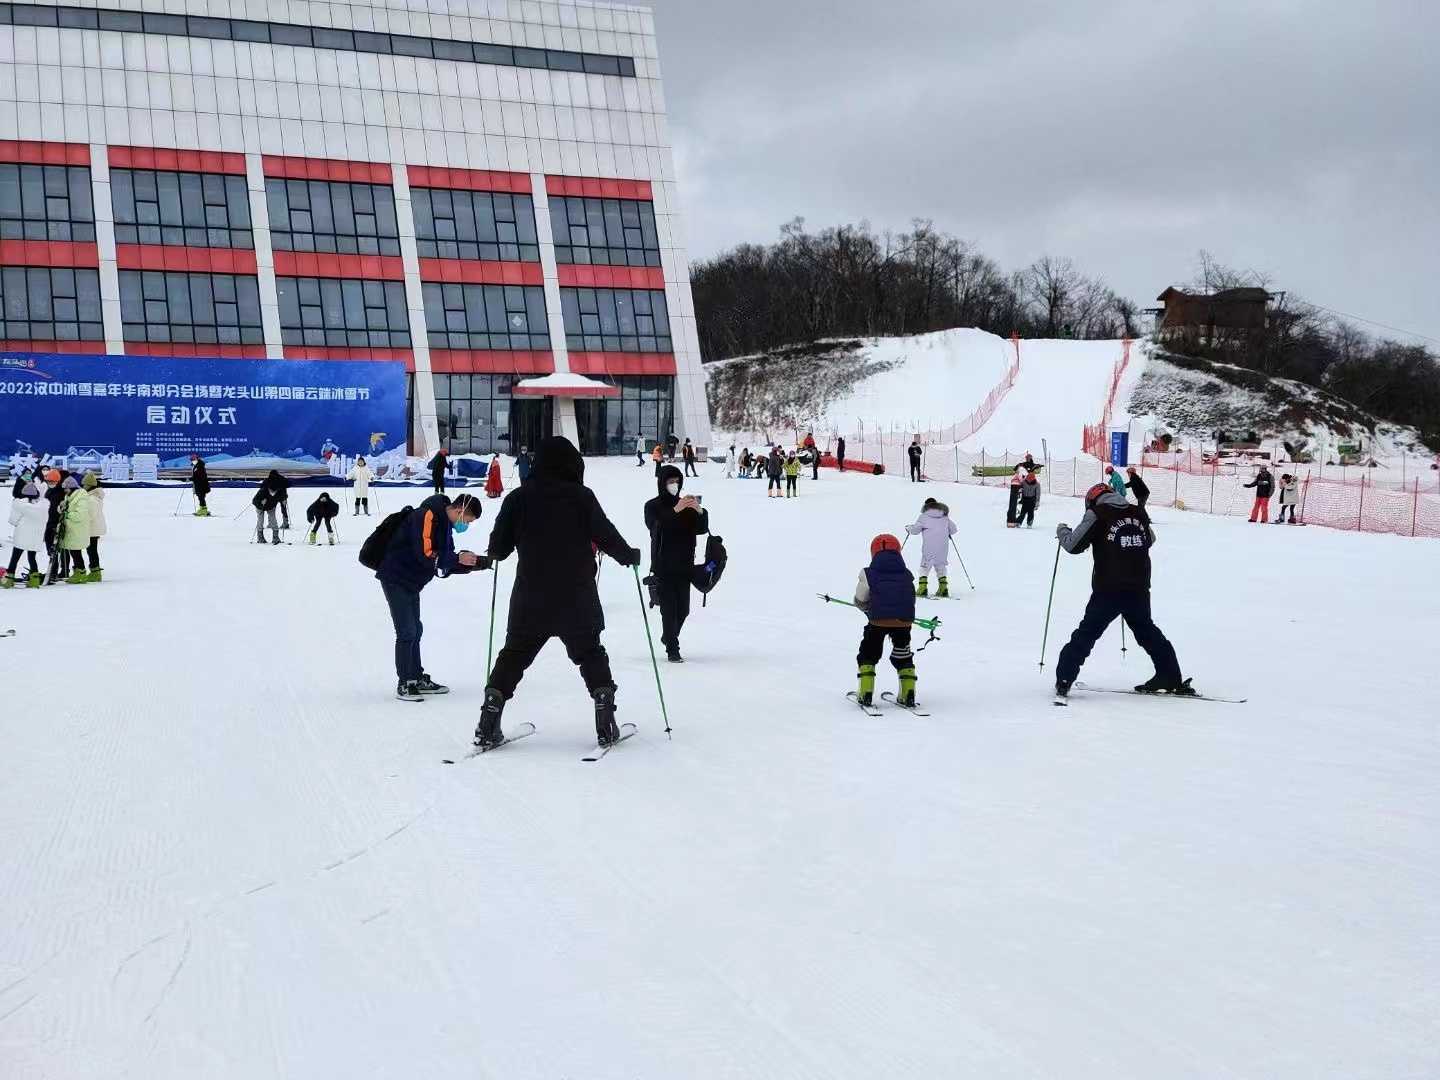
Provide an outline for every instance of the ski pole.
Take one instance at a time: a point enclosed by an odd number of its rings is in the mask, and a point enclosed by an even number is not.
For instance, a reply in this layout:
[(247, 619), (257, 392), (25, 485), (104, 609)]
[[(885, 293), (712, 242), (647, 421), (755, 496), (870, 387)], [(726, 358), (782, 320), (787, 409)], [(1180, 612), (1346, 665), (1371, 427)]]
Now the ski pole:
[(971, 589), (974, 591), (975, 587), (969, 575), (957, 546), (952, 535), (949, 539), (953, 550), (954, 550), (963, 572)]
[(172, 516), (179, 516), (180, 509), (183, 504), (184, 497), (188, 493), (183, 491), (177, 501), (177, 505), (174, 512), (173, 511)]
[(490, 621), (487, 650), (487, 670), (486, 685), (489, 686), (489, 678), (492, 671), (493, 646), (496, 604), (498, 592), (498, 564), (492, 563), (492, 599), (490, 609)]
[[(938, 617), (917, 617), (912, 620), (913, 624), (931, 632), (940, 625), (942, 620)], [(816, 596), (828, 602), (859, 609), (858, 605), (853, 602), (830, 596), (822, 593)]]
[(1126, 644), (1125, 623), (1123, 617), (1120, 621), (1120, 631), (1122, 651), (1122, 663), (1126, 656)]
[(638, 571), (638, 565), (631, 565), (637, 590), (637, 598), (640, 604), (652, 663), (662, 715), (664, 720), (667, 739), (672, 738), (670, 725), (666, 708), (661, 681), (658, 671), (658, 664), (653, 644), (643, 592)]
[(1042, 646), (1039, 663), (1040, 667), (1043, 671), (1045, 651), (1048, 641), (1048, 630), (1053, 602), (1053, 595), (1058, 568), (1058, 564), (1061, 545), (1057, 538), (1055, 559), (1050, 586), (1044, 629), (1042, 637)]

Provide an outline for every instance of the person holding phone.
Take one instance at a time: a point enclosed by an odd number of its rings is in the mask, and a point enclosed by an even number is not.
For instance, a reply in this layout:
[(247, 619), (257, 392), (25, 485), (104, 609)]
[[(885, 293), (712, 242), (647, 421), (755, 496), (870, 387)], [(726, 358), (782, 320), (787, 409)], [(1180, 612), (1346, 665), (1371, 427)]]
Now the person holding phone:
[(682, 497), (683, 472), (674, 466), (665, 466), (660, 471), (657, 481), (658, 495), (644, 505), (644, 519), (651, 536), (651, 565), (648, 583), (661, 610), (662, 638), (668, 660), (673, 663), (684, 662), (679, 647), (679, 636), (690, 609), (690, 592), (697, 537), (709, 532), (708, 514), (701, 506), (700, 497)]

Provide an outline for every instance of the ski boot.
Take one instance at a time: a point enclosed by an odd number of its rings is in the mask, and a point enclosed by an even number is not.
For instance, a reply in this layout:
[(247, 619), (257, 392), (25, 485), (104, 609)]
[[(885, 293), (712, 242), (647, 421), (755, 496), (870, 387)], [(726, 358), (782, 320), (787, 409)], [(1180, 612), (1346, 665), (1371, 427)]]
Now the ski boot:
[(1072, 681), (1057, 679), (1054, 690), (1055, 697), (1059, 699), (1067, 699), (1072, 685)]
[(72, 571), (72, 574), (66, 579), (66, 583), (70, 585), (81, 585), (89, 583), (90, 579), (87, 571)]
[(42, 587), (44, 583), (44, 575), (37, 571), (31, 571), (27, 577), (26, 582), (26, 588), (35, 589)]
[(868, 707), (873, 706), (876, 670), (874, 664), (861, 664), (858, 671), (858, 686), (856, 698), (859, 704)]
[(335, 546), (336, 540), (334, 534), (328, 534), (328, 546)]
[(89, 583), (99, 583), (103, 580), (101, 568), (97, 567), (90, 571), (89, 578)]
[(943, 575), (939, 577), (938, 588), (936, 595), (939, 598), (948, 598), (950, 595), (948, 585), (948, 578)]
[(194, 510), (193, 516), (198, 517), (209, 517), (210, 515), (208, 508), (201, 507)]
[(11, 589), (15, 588), (15, 580), (13, 576), (6, 574), (0, 575), (0, 589)]
[(317, 544), (318, 529), (308, 533), (306, 543), (309, 545), (313, 546)]
[(926, 598), (928, 595), (928, 573), (921, 576), (918, 580), (915, 594), (917, 598)]
[(1145, 682), (1134, 687), (1136, 693), (1147, 694), (1183, 696), (1193, 696), (1196, 692), (1190, 685), (1190, 680), (1177, 677), (1165, 677), (1157, 673)]
[(916, 707), (916, 694), (917, 672), (912, 666), (899, 670), (899, 693), (895, 702), (903, 707), (912, 708)]
[(437, 683), (427, 674), (422, 672), (419, 678), (414, 682), (419, 693), (426, 695), (440, 695), (449, 693), (449, 687)]
[(419, 688), (418, 682), (414, 680), (400, 680), (397, 684), (396, 697), (400, 700), (410, 702), (419, 702), (425, 699)]
[(592, 692), (595, 708), (595, 722), (598, 745), (602, 748), (608, 747), (618, 741), (620, 735), (615, 716), (615, 690), (611, 687), (601, 687)]
[(473, 744), (483, 750), (491, 749), (505, 741), (501, 726), (501, 720), (505, 704), (505, 698), (499, 690), (487, 687), (479, 721), (473, 739)]

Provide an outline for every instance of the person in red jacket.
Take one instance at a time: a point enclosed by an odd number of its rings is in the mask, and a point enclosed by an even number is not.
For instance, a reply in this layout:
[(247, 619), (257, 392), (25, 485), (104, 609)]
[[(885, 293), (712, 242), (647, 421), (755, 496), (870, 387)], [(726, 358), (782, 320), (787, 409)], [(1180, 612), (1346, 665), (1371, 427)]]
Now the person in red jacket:
[(487, 497), (494, 498), (499, 497), (503, 491), (503, 487), (499, 455), (496, 454), (489, 467), (485, 487)]

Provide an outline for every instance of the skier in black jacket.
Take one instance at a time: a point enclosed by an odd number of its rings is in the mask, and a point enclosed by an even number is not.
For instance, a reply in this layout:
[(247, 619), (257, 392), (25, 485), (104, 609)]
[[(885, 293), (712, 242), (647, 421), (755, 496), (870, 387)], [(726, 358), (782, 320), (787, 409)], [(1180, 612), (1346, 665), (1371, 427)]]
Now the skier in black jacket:
[(279, 471), (272, 469), (264, 482), (265, 486), (273, 493), (275, 504), (281, 512), (281, 528), (287, 531), (290, 527), (290, 518), (288, 510), (288, 500), (289, 482)]
[(917, 438), (907, 448), (910, 478), (911, 482), (918, 482), (922, 480), (921, 472), (924, 452)]
[(1134, 466), (1128, 466), (1127, 471), (1127, 487), (1129, 492), (1135, 496), (1137, 504), (1141, 507), (1146, 507), (1150, 493), (1148, 486)]
[(1269, 518), (1269, 502), (1274, 490), (1274, 480), (1272, 475), (1263, 464), (1254, 479), (1243, 487), (1255, 489), (1255, 499), (1249, 521), (1253, 523), (1259, 520), (1268, 524)]
[(256, 543), (263, 544), (267, 543), (264, 534), (267, 518), (272, 538), (269, 542), (275, 545), (281, 545), (280, 527), (277, 523), (276, 509), (280, 504), (280, 493), (268, 478), (261, 483), (252, 499), (252, 505), (256, 511)]
[(319, 530), (322, 524), (326, 529), (329, 546), (335, 545), (335, 536), (333, 520), (339, 513), (339, 505), (325, 491), (308, 507), (306, 513), (307, 521), (311, 526), (307, 539), (308, 544), (313, 545), (317, 543)]
[(1056, 695), (1066, 697), (1090, 651), (1116, 617), (1123, 617), (1140, 645), (1155, 664), (1156, 674), (1135, 689), (1141, 693), (1194, 694), (1183, 676), (1173, 647), (1152, 620), (1150, 599), (1151, 567), (1149, 552), (1155, 541), (1146, 509), (1132, 504), (1105, 484), (1095, 484), (1086, 494), (1086, 514), (1074, 529), (1063, 523), (1056, 527), (1057, 541), (1068, 553), (1079, 554), (1088, 548), (1093, 555), (1092, 593), (1082, 620), (1060, 653), (1056, 669)]
[(679, 635), (689, 613), (692, 569), (695, 563), (696, 537), (709, 532), (708, 514), (693, 497), (680, 497), (684, 479), (681, 469), (665, 465), (657, 480), (658, 495), (644, 504), (644, 520), (651, 537), (650, 577), (646, 580), (661, 611), (662, 639), (669, 662), (684, 662), (679, 650)]
[(431, 472), (434, 492), (438, 494), (446, 491), (445, 475), (448, 458), (448, 451), (442, 447), (427, 464)]
[(192, 456), (192, 468), (191, 477), (192, 491), (197, 503), (197, 508), (194, 512), (194, 516), (201, 517), (207, 517), (211, 515), (206, 503), (206, 498), (211, 489), (206, 465), (204, 459), (197, 454)]
[(642, 554), (625, 541), (605, 514), (593, 492), (583, 485), (584, 459), (567, 439), (557, 436), (544, 439), (538, 446), (530, 479), (505, 497), (489, 540), (488, 557), (497, 562), (518, 551), (519, 563), (511, 596), (505, 640), (491, 673), (474, 742), (483, 749), (502, 743), (501, 718), (506, 701), (512, 697), (525, 671), (551, 637), (560, 637), (572, 662), (576, 663), (595, 704), (596, 736), (603, 747), (619, 739), (615, 716), (615, 686), (607, 654), (599, 639), (605, 623), (596, 584), (595, 548), (627, 567), (638, 565)]

